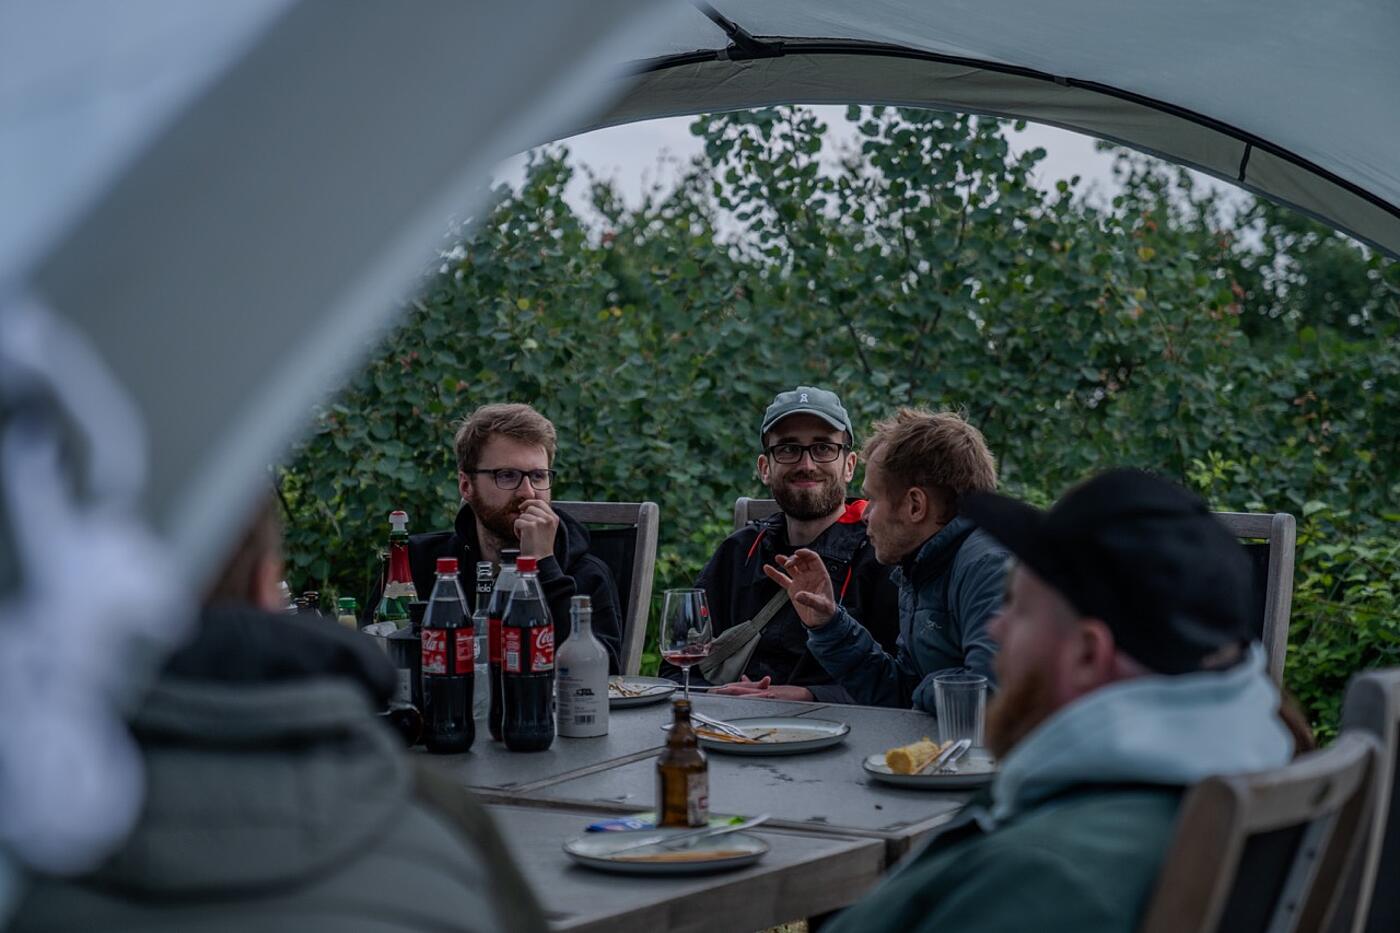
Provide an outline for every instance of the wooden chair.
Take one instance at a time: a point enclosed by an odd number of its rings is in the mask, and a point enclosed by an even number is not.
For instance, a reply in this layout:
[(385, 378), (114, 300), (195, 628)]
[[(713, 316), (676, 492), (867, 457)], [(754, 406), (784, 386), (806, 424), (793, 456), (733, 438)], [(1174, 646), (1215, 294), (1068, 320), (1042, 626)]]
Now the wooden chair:
[(780, 510), (775, 500), (744, 497), (740, 497), (736, 499), (734, 510), (734, 531), (739, 530), (749, 523), (770, 516)]
[(625, 503), (562, 501), (553, 504), (590, 528), (590, 552), (604, 561), (612, 572), (622, 601), (622, 673), (633, 674), (638, 673), (645, 641), (657, 551), (659, 507), (652, 501)]
[(1400, 846), (1400, 813), (1393, 805), (1400, 796), (1400, 682), (1400, 668), (1358, 674), (1351, 680), (1345, 698), (1342, 717), (1343, 729), (1367, 732), (1377, 739), (1382, 749), (1371, 806), (1364, 824), (1370, 837), (1368, 850), (1353, 865), (1345, 895), (1329, 929), (1334, 933), (1379, 933), (1400, 930)]
[(1238, 513), (1216, 512), (1217, 517), (1242, 541), (1254, 568), (1254, 600), (1261, 624), (1254, 634), (1262, 641), (1267, 655), (1269, 674), (1276, 684), (1281, 684), (1286, 655), (1293, 586), (1296, 530), (1294, 517), (1287, 513)]
[[(1294, 517), (1287, 513), (1234, 513), (1216, 512), (1216, 516), (1241, 540), (1254, 570), (1253, 598), (1259, 622), (1254, 634), (1261, 640), (1266, 652), (1269, 673), (1275, 684), (1281, 684), (1286, 654), (1291, 607), (1296, 534)], [(775, 500), (739, 497), (734, 506), (734, 529), (738, 530), (750, 522), (769, 516), (779, 510)]]
[(1255, 774), (1208, 778), (1190, 790), (1183, 802), (1174, 838), (1139, 930), (1144, 933), (1318, 933), (1338, 903), (1346, 868), (1367, 840), (1360, 827), (1367, 810), (1380, 756), (1372, 736), (1347, 731), (1328, 749), (1308, 754), (1280, 769)]

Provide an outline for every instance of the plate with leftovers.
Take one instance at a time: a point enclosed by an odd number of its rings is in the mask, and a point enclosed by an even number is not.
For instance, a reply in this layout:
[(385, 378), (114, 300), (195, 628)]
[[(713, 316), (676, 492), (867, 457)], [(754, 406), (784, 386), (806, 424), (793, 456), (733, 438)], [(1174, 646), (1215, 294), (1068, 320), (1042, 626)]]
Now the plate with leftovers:
[(875, 780), (892, 785), (937, 791), (950, 791), (977, 788), (991, 782), (997, 773), (997, 763), (985, 748), (974, 747), (947, 767), (931, 770), (926, 767), (946, 747), (926, 737), (919, 741), (868, 756), (863, 762), (863, 767)]
[(669, 679), (631, 675), (622, 677), (616, 676), (609, 679), (608, 686), (609, 706), (613, 709), (647, 705), (664, 701), (676, 691), (679, 685)]
[[(798, 754), (823, 749), (839, 744), (851, 730), (848, 723), (802, 717), (749, 717), (726, 720), (723, 724), (734, 727), (740, 735), (735, 735), (709, 725), (697, 717), (693, 724), (703, 748), (724, 753), (759, 756)], [(662, 728), (669, 729), (669, 723)]]
[(758, 861), (769, 849), (768, 843), (756, 836), (738, 832), (667, 844), (670, 837), (690, 833), (685, 829), (656, 829), (628, 832), (585, 833), (567, 840), (563, 845), (564, 852), (580, 864), (597, 870), (634, 875), (668, 875), (710, 873), (740, 868)]

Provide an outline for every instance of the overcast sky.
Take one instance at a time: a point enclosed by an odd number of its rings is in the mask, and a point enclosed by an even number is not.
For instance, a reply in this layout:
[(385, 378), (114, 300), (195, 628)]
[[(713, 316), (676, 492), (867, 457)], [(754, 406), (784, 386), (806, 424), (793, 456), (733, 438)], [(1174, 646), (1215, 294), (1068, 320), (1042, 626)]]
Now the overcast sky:
[[(671, 175), (660, 163), (667, 156), (686, 161), (701, 151), (700, 140), (689, 133), (690, 117), (678, 117), (631, 124), (599, 130), (564, 140), (575, 164), (586, 165), (601, 176), (613, 178), (629, 204), (635, 204), (645, 186), (659, 179), (664, 181)], [(1017, 153), (1040, 146), (1047, 150), (1046, 158), (1039, 163), (1036, 182), (1048, 190), (1056, 181), (1080, 174), (1084, 187), (1096, 183), (1106, 194), (1115, 188), (1111, 176), (1112, 154), (1096, 152), (1094, 140), (1088, 136), (1030, 123), (1023, 132), (1009, 134), (1013, 152)], [(854, 136), (843, 106), (812, 107), (829, 127), (828, 140), (840, 144)], [(502, 164), (496, 173), (501, 180), (519, 181), (524, 160), (523, 155)], [(576, 180), (574, 198), (581, 198), (582, 184)], [(1217, 181), (1198, 175), (1198, 180), (1217, 185)]]

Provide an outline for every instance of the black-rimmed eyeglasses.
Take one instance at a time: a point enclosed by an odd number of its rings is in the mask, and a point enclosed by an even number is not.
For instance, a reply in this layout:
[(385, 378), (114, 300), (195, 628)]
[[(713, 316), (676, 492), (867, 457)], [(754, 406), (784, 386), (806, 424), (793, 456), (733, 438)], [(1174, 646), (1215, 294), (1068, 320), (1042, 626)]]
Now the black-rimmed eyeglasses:
[(469, 474), (490, 474), (498, 488), (512, 491), (518, 489), (527, 476), (534, 489), (549, 489), (557, 472), (551, 469), (522, 470), (513, 468), (500, 468), (498, 469), (477, 469), (463, 471)]
[(805, 445), (793, 443), (776, 444), (767, 448), (767, 454), (777, 463), (787, 465), (798, 463), (806, 453), (814, 463), (827, 463), (837, 460), (847, 448), (847, 445), (827, 442), (819, 442)]

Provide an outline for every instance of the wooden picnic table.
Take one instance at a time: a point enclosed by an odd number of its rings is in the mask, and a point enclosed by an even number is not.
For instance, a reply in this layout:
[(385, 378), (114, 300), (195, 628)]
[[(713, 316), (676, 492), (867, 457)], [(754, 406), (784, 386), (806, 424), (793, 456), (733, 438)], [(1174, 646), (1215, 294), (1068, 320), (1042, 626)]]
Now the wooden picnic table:
[(491, 805), (550, 918), (559, 929), (696, 930), (757, 929), (834, 910), (854, 902), (885, 869), (954, 814), (969, 795), (924, 792), (875, 783), (860, 767), (865, 756), (936, 733), (934, 718), (917, 711), (715, 696), (696, 692), (693, 696), (696, 711), (726, 720), (752, 716), (798, 716), (846, 721), (852, 729), (840, 746), (800, 755), (751, 757), (709, 752), (711, 813), (772, 817), (762, 831), (773, 849), (756, 865), (734, 872), (685, 878), (639, 878), (604, 874), (574, 865), (560, 849), (563, 841), (603, 815), (649, 811), (655, 808), (655, 763), (671, 713), (668, 702), (611, 711), (609, 735), (587, 739), (557, 738), (549, 751), (513, 754), (482, 733), (469, 754), (433, 758), (434, 764)]

